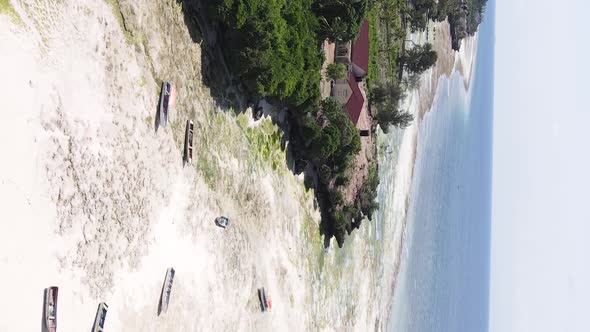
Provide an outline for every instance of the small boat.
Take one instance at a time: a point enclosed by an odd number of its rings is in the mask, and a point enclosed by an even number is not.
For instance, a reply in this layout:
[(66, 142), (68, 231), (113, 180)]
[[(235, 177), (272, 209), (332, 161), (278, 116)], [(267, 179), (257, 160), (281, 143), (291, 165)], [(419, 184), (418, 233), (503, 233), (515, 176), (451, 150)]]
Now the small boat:
[(224, 228), (224, 229), (230, 226), (230, 219), (224, 216), (220, 216), (215, 219), (215, 224), (219, 227)]
[(270, 298), (271, 297), (266, 294), (264, 287), (258, 289), (258, 295), (260, 303), (261, 309), (263, 312), (268, 311), (272, 309), (272, 302)]
[(168, 305), (170, 300), (171, 290), (175, 274), (175, 270), (172, 268), (168, 268), (166, 274), (160, 298), (158, 309), (158, 315), (167, 311)]
[(160, 96), (159, 111), (159, 122), (161, 126), (165, 128), (167, 126), (169, 109), (175, 102), (175, 95), (176, 95), (174, 87), (170, 82), (164, 81), (162, 84), (162, 88)]
[(98, 305), (93, 327), (92, 332), (103, 332), (104, 330), (104, 324), (106, 316), (108, 309), (108, 305), (103, 302)]
[(185, 135), (184, 156), (184, 163), (189, 165), (192, 164), (193, 148), (194, 125), (191, 120), (187, 120)]
[(55, 332), (57, 328), (57, 310), (58, 290), (58, 286), (52, 286), (45, 289), (45, 306), (44, 310), (45, 320), (44, 318), (46, 330), (48, 332)]

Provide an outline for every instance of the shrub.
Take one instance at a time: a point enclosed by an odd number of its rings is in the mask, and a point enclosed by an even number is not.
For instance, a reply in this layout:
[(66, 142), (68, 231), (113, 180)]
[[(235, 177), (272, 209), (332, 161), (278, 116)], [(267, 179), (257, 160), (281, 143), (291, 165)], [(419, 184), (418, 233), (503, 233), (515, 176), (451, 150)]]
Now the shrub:
[(346, 78), (347, 74), (347, 68), (344, 64), (338, 63), (332, 63), (327, 66), (327, 75), (330, 79), (335, 80)]

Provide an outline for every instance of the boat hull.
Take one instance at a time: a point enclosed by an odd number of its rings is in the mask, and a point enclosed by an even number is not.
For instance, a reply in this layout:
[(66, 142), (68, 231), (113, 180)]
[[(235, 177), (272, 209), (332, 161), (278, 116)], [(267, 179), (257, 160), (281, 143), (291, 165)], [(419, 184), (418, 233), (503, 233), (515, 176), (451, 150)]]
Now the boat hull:
[(58, 290), (58, 286), (52, 286), (45, 289), (44, 302), (44, 319), (43, 319), (45, 326), (45, 331), (50, 332), (55, 332), (57, 328), (57, 310)]
[(160, 298), (158, 309), (158, 315), (166, 312), (167, 311), (170, 299), (172, 286), (175, 274), (175, 270), (172, 268), (168, 268), (166, 274)]
[(159, 109), (159, 125), (165, 128), (168, 123), (168, 118), (169, 108), (171, 101), (172, 97), (172, 92), (173, 88), (171, 83), (165, 81), (162, 83), (162, 87), (160, 96)]
[(98, 305), (98, 306), (93, 326), (92, 332), (103, 332), (104, 330), (104, 325), (108, 309), (108, 305), (103, 302)]
[(193, 122), (191, 120), (187, 120), (185, 135), (184, 157), (184, 163), (189, 165), (192, 164), (193, 148), (194, 126)]

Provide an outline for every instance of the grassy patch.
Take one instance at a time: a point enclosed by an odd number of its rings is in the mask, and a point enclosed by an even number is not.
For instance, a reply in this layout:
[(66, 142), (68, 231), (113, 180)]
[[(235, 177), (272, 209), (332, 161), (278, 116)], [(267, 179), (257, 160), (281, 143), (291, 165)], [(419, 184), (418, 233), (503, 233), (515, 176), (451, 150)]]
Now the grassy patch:
[(369, 91), (378, 78), (377, 71), (378, 66), (377, 61), (379, 43), (379, 39), (377, 33), (378, 26), (379, 24), (379, 20), (376, 5), (368, 11), (367, 18), (369, 22), (369, 67), (368, 72), (367, 83)]
[(303, 225), (301, 229), (302, 233), (302, 236), (308, 244), (311, 249), (309, 252), (308, 261), (308, 265), (311, 271), (315, 272), (317, 276), (322, 272), (324, 265), (324, 258), (325, 254), (323, 248), (323, 240), (318, 227), (309, 214), (306, 214), (303, 220)]
[(14, 23), (21, 25), (22, 21), (20, 17), (10, 2), (10, 0), (0, 0), (0, 14), (2, 14), (6, 15), (10, 17)]
[(256, 164), (252, 166), (269, 166), (273, 171), (278, 171), (282, 174), (286, 170), (284, 166), (286, 158), (285, 153), (281, 148), (281, 143), (282, 133), (278, 127), (272, 123), (271, 119), (263, 119), (258, 127), (248, 127), (248, 116), (244, 114), (237, 115), (237, 123), (244, 133), (250, 145), (252, 152), (250, 162)]
[(105, 0), (111, 7), (114, 15), (118, 22), (120, 27), (128, 42), (133, 43), (133, 37), (131, 33), (127, 28), (125, 24), (125, 20), (123, 14), (121, 10), (120, 5), (118, 0)]
[(369, 37), (370, 39), (370, 48), (369, 52), (370, 58), (368, 79), (370, 88), (381, 83), (388, 83), (396, 84), (397, 80), (399, 67), (397, 60), (400, 54), (401, 46), (406, 35), (402, 20), (402, 13), (405, 7), (404, 0), (377, 0), (368, 12), (367, 17), (370, 23)]
[[(248, 178), (273, 171), (283, 176), (289, 172), (285, 162), (286, 158), (285, 153), (281, 148), (281, 142), (282, 134), (277, 126), (273, 125), (269, 119), (263, 119), (258, 127), (248, 127), (248, 115), (243, 114), (233, 117), (230, 110), (226, 113), (220, 112), (209, 113), (205, 122), (196, 124), (195, 131), (195, 167), (202, 175), (208, 185), (212, 188), (226, 187), (235, 194), (240, 195), (249, 190), (235, 189), (247, 185)], [(178, 128), (179, 132), (184, 134), (184, 128)]]

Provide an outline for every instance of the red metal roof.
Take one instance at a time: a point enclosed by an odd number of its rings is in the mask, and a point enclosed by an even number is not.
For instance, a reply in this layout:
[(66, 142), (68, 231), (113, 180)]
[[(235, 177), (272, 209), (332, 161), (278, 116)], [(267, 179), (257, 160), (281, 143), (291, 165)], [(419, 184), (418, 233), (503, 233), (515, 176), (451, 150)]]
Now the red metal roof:
[(364, 98), (354, 75), (352, 72), (349, 72), (348, 83), (351, 88), (352, 93), (346, 105), (346, 110), (350, 117), (353, 123), (356, 125), (359, 119), (364, 103)]
[(369, 25), (367, 20), (364, 20), (361, 25), (359, 35), (355, 41), (352, 46), (351, 54), (352, 58), (352, 62), (358, 66), (366, 72), (368, 72), (369, 52)]

